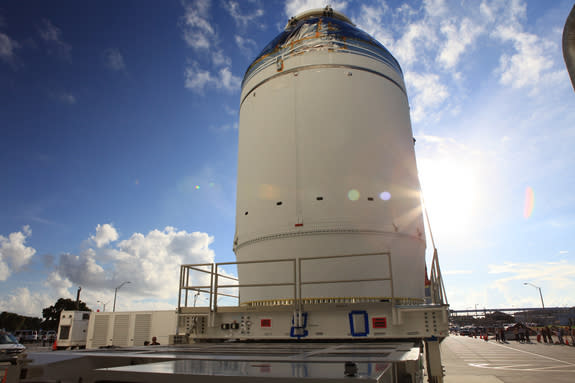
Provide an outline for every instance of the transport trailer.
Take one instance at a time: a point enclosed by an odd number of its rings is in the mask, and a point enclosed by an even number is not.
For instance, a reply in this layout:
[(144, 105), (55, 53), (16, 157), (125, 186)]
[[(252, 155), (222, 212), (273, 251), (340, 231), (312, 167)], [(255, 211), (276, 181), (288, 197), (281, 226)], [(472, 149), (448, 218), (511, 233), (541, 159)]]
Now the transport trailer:
[(353, 379), (365, 382), (423, 382), (421, 347), (417, 342), (399, 342), (335, 342), (331, 343), (299, 342), (274, 342), (200, 343), (192, 345), (146, 347), (109, 350), (61, 351), (55, 356), (61, 361), (55, 361), (54, 353), (47, 355), (52, 358), (51, 363), (42, 363), (47, 354), (31, 353), (29, 357), (38, 361), (27, 366), (27, 379), (36, 382), (158, 382), (265, 382), (341, 382)]
[[(243, 286), (226, 272), (215, 272), (230, 264), (181, 265), (177, 321), (167, 312), (156, 312), (155, 328), (175, 328), (167, 345), (136, 347), (120, 347), (113, 330), (121, 324), (131, 331), (119, 335), (122, 340), (129, 334), (142, 332), (127, 324), (123, 315), (135, 316), (147, 313), (112, 313), (107, 318), (106, 336), (110, 337), (108, 344), (97, 349), (48, 353), (29, 353), (27, 363), (18, 365), (21, 371), (12, 373), (35, 382), (155, 382), (162, 380), (169, 382), (337, 382), (352, 379), (368, 382), (443, 382), (443, 372), (438, 343), (448, 335), (447, 305), (440, 302), (445, 298), (435, 257), (430, 280), (430, 304), (411, 304), (393, 296), (388, 299), (364, 298), (354, 301), (347, 298), (303, 299), (296, 298), (305, 283), (321, 284), (322, 280), (301, 280), (296, 272), (294, 287), (295, 299), (259, 303), (255, 305), (219, 306), (218, 301), (233, 298), (233, 290), (240, 291)], [(188, 280), (202, 281), (192, 273), (207, 274), (208, 285), (187, 284)], [(206, 295), (207, 306), (197, 307), (197, 292)], [(89, 337), (94, 337), (95, 319), (99, 316), (91, 316)], [(337, 283), (355, 283), (353, 279)], [(393, 277), (387, 281), (393, 285)]]

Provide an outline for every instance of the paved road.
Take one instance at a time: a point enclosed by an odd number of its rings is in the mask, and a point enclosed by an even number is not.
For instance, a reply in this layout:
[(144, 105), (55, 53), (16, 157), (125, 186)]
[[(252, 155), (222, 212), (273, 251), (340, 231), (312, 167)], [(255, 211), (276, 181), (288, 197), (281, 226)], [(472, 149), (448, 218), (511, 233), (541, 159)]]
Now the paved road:
[(517, 383), (536, 383), (545, 382), (552, 383), (575, 382), (575, 347), (562, 345), (552, 345), (536, 343), (524, 344), (519, 344), (514, 341), (504, 344), (491, 340), (487, 342), (477, 339), (461, 336), (450, 336), (441, 343), (442, 358), (446, 373), (446, 383), (453, 383), (457, 382), (472, 383), (478, 382), (485, 383)]

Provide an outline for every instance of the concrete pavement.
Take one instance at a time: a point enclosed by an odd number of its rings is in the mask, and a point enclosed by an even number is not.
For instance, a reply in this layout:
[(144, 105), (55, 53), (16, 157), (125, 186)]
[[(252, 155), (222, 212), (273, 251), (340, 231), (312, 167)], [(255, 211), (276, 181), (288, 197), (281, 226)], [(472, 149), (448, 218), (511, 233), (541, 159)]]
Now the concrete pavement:
[(471, 383), (479, 382), (484, 383), (534, 383), (547, 382), (560, 383), (575, 382), (575, 347), (562, 345), (552, 345), (537, 343), (528, 343), (520, 344), (513, 341), (506, 343), (497, 343), (493, 340), (486, 342), (482, 340), (464, 336), (450, 336), (442, 342), (441, 347), (443, 364), (446, 372), (445, 383), (452, 383), (458, 382)]

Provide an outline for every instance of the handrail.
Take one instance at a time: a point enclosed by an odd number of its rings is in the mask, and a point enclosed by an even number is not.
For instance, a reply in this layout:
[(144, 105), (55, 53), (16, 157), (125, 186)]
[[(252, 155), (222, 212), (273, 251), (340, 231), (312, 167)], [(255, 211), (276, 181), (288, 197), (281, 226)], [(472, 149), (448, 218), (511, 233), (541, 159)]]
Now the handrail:
[[(368, 282), (389, 281), (391, 292), (391, 303), (395, 305), (395, 299), (391, 255), (389, 251), (384, 252), (311, 257), (301, 258), (290, 258), (244, 261), (214, 263), (208, 264), (191, 264), (181, 265), (178, 304), (179, 313), (182, 307), (188, 307), (188, 296), (190, 291), (209, 294), (210, 322), (213, 326), (213, 313), (217, 312), (218, 304), (218, 297), (227, 297), (234, 298), (239, 300), (240, 296), (220, 291), (222, 289), (252, 287), (268, 287), (293, 286), (293, 297), (277, 298), (278, 301), (293, 302), (295, 324), (296, 328), (301, 325), (301, 317), (304, 301), (309, 302), (308, 298), (302, 298), (302, 286), (323, 284)], [(388, 276), (380, 278), (341, 279), (323, 280), (312, 279), (302, 280), (304, 263), (312, 261), (360, 257), (369, 257), (371, 256), (388, 256)], [(256, 264), (269, 264), (271, 263), (291, 263), (293, 267), (293, 281), (289, 282), (259, 283), (239, 283), (239, 279), (234, 276), (227, 275), (220, 272), (222, 266)], [(209, 285), (190, 285), (190, 270), (211, 275)], [(238, 282), (233, 284), (219, 282), (221, 278)], [(435, 275), (439, 272), (432, 269), (432, 278), (436, 279)], [(182, 295), (185, 291), (185, 298), (182, 306)], [(443, 288), (439, 294), (443, 294)]]
[(447, 297), (439, 265), (437, 249), (435, 247), (431, 267), (431, 273), (430, 277), (431, 285), (431, 293), (432, 303), (437, 304), (446, 305), (448, 304)]

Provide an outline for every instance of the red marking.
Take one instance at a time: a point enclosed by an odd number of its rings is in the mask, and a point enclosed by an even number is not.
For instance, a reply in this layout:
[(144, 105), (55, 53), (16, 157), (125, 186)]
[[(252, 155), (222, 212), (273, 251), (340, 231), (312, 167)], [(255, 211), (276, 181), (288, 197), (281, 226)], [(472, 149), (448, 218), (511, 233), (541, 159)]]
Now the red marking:
[(372, 320), (372, 327), (375, 328), (387, 328), (387, 322), (386, 317), (373, 317)]
[(304, 226), (303, 225), (303, 223), (298, 223), (293, 226), (298, 227)]
[(271, 319), (261, 319), (261, 327), (271, 327)]

